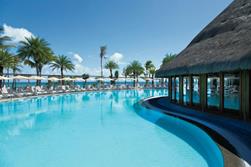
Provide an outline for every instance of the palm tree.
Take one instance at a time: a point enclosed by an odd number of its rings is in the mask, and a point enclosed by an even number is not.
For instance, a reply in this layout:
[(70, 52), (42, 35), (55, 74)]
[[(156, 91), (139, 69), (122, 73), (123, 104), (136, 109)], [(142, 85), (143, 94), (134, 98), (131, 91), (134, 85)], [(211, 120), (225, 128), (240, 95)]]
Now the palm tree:
[[(12, 58), (12, 62), (10, 67), (12, 70), (13, 75), (15, 76), (16, 74), (16, 72), (21, 72), (21, 67), (22, 67), (20, 59), (18, 56), (13, 56)], [(14, 79), (12, 83), (12, 88), (15, 88), (16, 86), (16, 82)]]
[[(66, 70), (73, 71), (75, 69), (74, 66), (74, 65), (70, 59), (71, 58), (66, 57), (68, 56), (62, 55), (60, 55), (54, 58), (56, 59), (52, 62), (50, 67), (51, 67), (53, 71), (57, 69), (59, 69), (60, 70), (61, 78), (65, 77), (64, 76), (64, 71), (68, 71)], [(62, 79), (62, 84), (64, 84), (64, 82)]]
[(168, 54), (165, 54), (167, 55), (163, 58), (162, 63), (161, 67), (162, 66), (167, 64), (174, 59), (177, 55), (175, 54), (170, 54), (172, 53)]
[(117, 69), (114, 74), (115, 78), (114, 83), (114, 85), (116, 81), (119, 77), (119, 71)]
[(105, 68), (109, 70), (110, 72), (110, 77), (112, 80), (113, 76), (113, 71), (114, 69), (118, 69), (119, 67), (119, 65), (115, 62), (111, 60), (107, 62), (105, 66)]
[[(21, 60), (24, 61), (24, 64), (36, 69), (36, 72), (37, 76), (41, 76), (43, 66), (50, 63), (50, 62), (54, 60), (53, 52), (49, 46), (48, 42), (43, 39), (44, 38), (34, 37), (29, 37), (31, 38), (26, 38), (26, 41), (20, 41), (21, 45), (18, 50), (18, 54)], [(41, 81), (37, 81), (37, 85), (39, 85)]]
[(0, 28), (0, 48), (1, 50), (6, 49), (12, 46), (5, 43), (6, 42), (7, 42), (11, 40), (11, 38), (7, 36), (1, 35), (2, 34), (4, 30), (2, 26)]
[[(148, 75), (149, 79), (150, 77), (151, 73), (150, 75), (150, 70), (153, 66), (154, 68), (154, 65), (152, 61), (151, 60), (148, 60), (148, 62), (147, 60), (145, 64), (146, 76)], [(147, 86), (149, 81), (147, 80), (146, 80), (146, 84)]]
[(151, 60), (148, 60), (148, 62), (147, 60), (145, 64), (146, 74), (148, 74), (149, 78), (150, 76), (149, 69), (151, 68), (153, 64)]
[(152, 67), (150, 67), (149, 72), (151, 74), (152, 78), (152, 86), (154, 86), (154, 78), (156, 70), (155, 66), (152, 64)]
[(105, 58), (105, 56), (107, 48), (106, 46), (101, 46), (100, 49), (100, 60), (101, 74), (101, 79), (103, 76), (103, 58)]
[(138, 84), (138, 77), (142, 74), (144, 73), (144, 69), (139, 61), (134, 60), (129, 66), (128, 65), (129, 70), (133, 76), (134, 78), (134, 86), (136, 86), (136, 83), (135, 78), (137, 81)]
[[(9, 68), (11, 66), (12, 60), (12, 55), (6, 50), (1, 50), (0, 48), (0, 76), (3, 76), (4, 72), (5, 67), (6, 68)], [(1, 79), (0, 81), (0, 86), (1, 88), (3, 83)]]
[(88, 78), (90, 77), (89, 74), (85, 73), (82, 75), (82, 77), (85, 81), (84, 87), (85, 86), (86, 88), (86, 83)]
[(123, 74), (125, 77), (125, 86), (126, 84), (126, 80), (127, 78), (131, 73), (129, 65), (127, 66), (123, 69)]

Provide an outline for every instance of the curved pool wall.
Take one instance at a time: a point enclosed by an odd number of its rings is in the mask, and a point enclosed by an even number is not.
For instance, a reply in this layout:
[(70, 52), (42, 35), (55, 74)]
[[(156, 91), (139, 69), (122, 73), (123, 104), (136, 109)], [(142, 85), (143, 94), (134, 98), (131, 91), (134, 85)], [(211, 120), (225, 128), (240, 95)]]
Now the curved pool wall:
[(127, 90), (123, 91), (89, 92), (74, 94), (70, 94), (55, 96), (48, 96), (29, 99), (24, 99), (0, 103), (0, 167), (16, 167), (23, 166), (27, 167), (58, 166), (96, 166), (111, 167), (115, 166), (126, 167), (137, 167), (141, 166), (148, 167), (159, 166), (157, 167), (171, 166), (180, 167), (189, 166), (194, 167), (215, 166), (219, 167), (223, 166), (222, 157), (216, 144), (202, 131), (186, 122), (170, 116), (163, 116), (159, 112), (148, 110), (138, 105), (137, 102), (141, 99), (151, 96), (166, 95), (166, 90)]
[(209, 135), (202, 130), (196, 126), (192, 124), (175, 117), (167, 115), (158, 111), (149, 109), (142, 107), (141, 103), (137, 103), (139, 104), (135, 104), (136, 112), (143, 118), (153, 123), (174, 134), (186, 142), (202, 155), (207, 162), (210, 167), (223, 167), (224, 163), (223, 156), (221, 151), (217, 145), (211, 138)]

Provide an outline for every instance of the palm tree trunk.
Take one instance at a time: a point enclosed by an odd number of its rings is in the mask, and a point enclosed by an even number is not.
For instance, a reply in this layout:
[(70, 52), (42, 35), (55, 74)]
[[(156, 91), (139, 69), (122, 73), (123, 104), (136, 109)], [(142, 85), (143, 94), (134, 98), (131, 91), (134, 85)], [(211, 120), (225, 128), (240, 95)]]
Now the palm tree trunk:
[[(36, 73), (38, 77), (39, 75), (39, 70), (37, 66), (36, 68)], [(36, 86), (40, 85), (39, 84), (39, 81), (37, 79), (36, 81)]]
[(84, 88), (85, 87), (86, 89), (86, 86), (87, 80), (85, 80)]
[(101, 55), (100, 60), (100, 64), (101, 62), (100, 66), (101, 64), (101, 79), (103, 76), (103, 57)]
[[(7, 73), (9, 78), (9, 68), (7, 68)], [(10, 81), (8, 79), (8, 88), (10, 85)]]
[(139, 83), (138, 78), (138, 74), (137, 76), (137, 88)]
[(154, 87), (154, 75), (152, 73), (152, 87)]
[(133, 76), (134, 74), (134, 87), (136, 87), (136, 74), (134, 72)]
[[(113, 77), (112, 69), (110, 69), (110, 78), (112, 79)], [(113, 82), (111, 79), (110, 84), (113, 84)]]
[[(1, 65), (0, 67), (0, 76), (3, 76), (3, 71), (4, 69)], [(4, 87), (3, 86), (3, 82), (4, 81), (0, 80), (0, 88)]]
[[(61, 68), (61, 79), (63, 79), (64, 75), (63, 72), (63, 68)], [(63, 86), (64, 84), (64, 80), (62, 80), (62, 84)]]
[[(12, 83), (12, 89), (14, 90), (16, 87), (16, 80), (14, 79)], [(13, 72), (13, 76), (15, 76), (16, 71), (14, 69)]]
[[(42, 67), (38, 67), (37, 70), (37, 76), (41, 77), (42, 75)], [(37, 80), (37, 86), (41, 86), (41, 80)]]

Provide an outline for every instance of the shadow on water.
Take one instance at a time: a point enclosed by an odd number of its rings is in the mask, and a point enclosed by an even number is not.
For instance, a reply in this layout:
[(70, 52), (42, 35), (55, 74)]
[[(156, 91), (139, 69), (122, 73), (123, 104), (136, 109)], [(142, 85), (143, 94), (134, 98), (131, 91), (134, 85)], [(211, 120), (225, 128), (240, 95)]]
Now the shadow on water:
[(138, 103), (137, 102), (134, 106), (136, 113), (143, 118), (153, 123), (171, 133), (181, 139), (187, 143), (199, 153), (207, 162), (210, 167), (223, 167), (224, 165), (222, 153), (214, 141), (203, 131), (194, 125), (191, 124), (187, 122), (171, 116), (168, 116), (162, 113), (148, 109), (144, 108)]

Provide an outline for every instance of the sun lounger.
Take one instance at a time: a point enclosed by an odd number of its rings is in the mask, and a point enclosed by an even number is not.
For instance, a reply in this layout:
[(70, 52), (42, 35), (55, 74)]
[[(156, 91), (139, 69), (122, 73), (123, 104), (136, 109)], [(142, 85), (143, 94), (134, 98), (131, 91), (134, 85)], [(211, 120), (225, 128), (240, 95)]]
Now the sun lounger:
[(10, 98), (14, 97), (13, 93), (11, 93), (7, 90), (6, 86), (3, 86), (1, 89), (2, 96), (5, 98)]
[(45, 94), (49, 93), (43, 89), (39, 86), (37, 86), (36, 85), (35, 90), (37, 94), (38, 95)]

